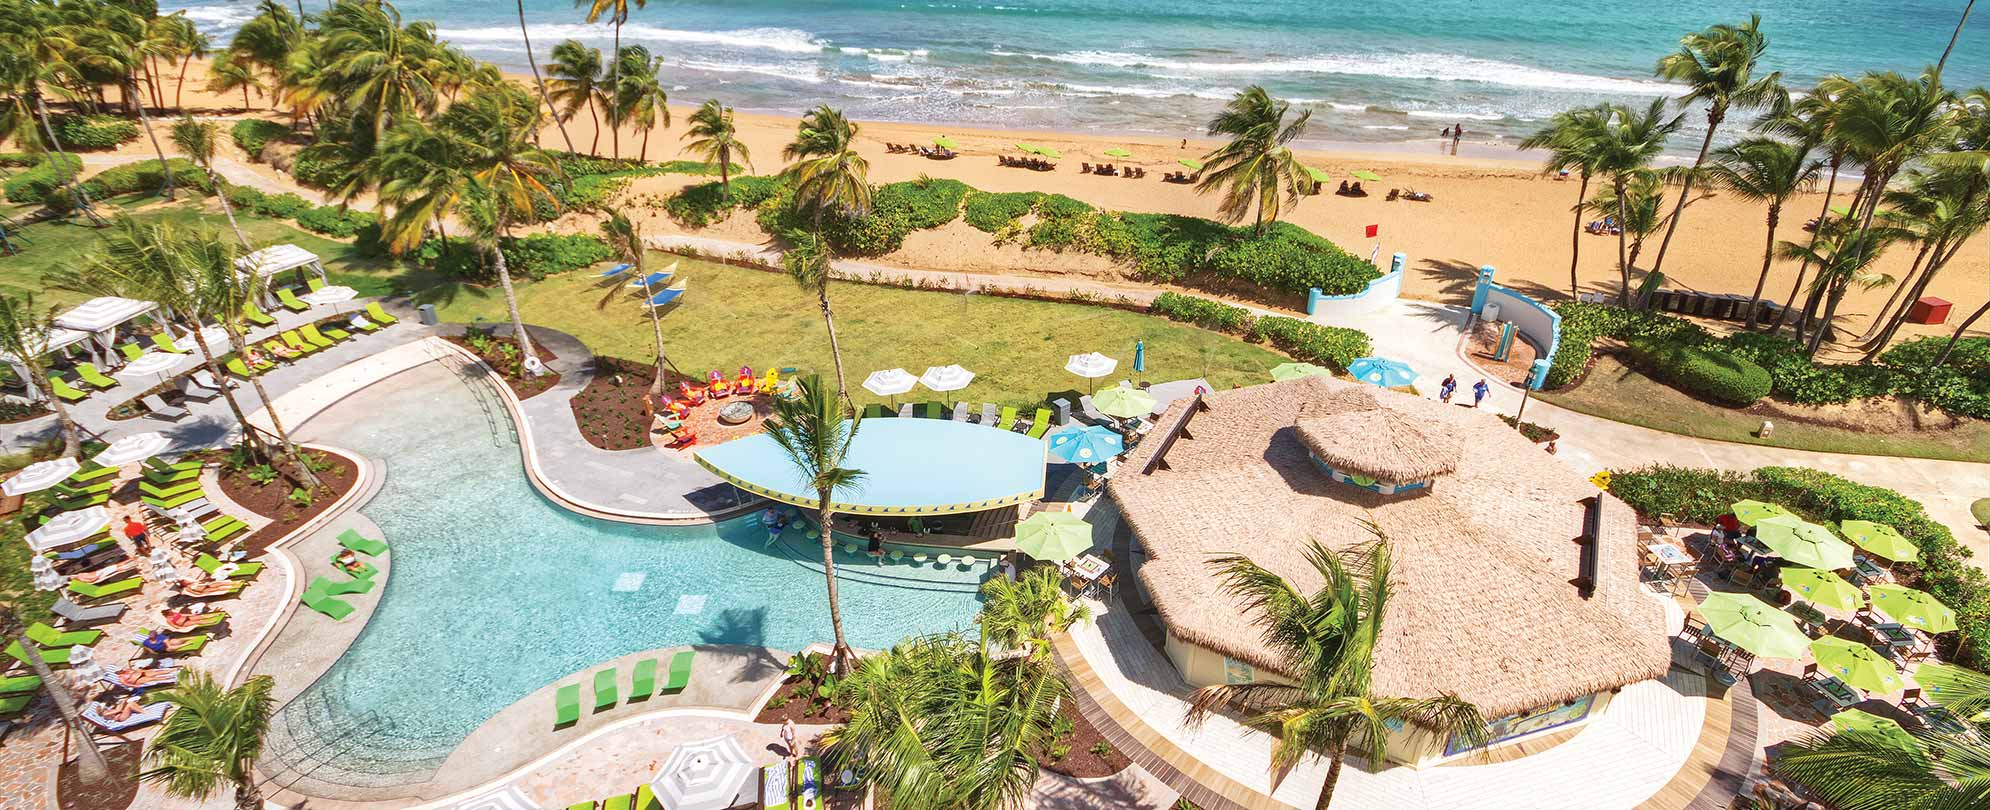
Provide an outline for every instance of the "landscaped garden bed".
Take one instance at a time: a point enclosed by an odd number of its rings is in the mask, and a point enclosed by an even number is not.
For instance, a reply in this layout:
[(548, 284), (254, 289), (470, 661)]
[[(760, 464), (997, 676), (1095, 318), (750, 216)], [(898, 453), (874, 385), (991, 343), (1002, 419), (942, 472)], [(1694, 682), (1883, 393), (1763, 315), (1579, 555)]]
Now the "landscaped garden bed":
[(210, 451), (205, 458), (219, 464), (219, 477), (222, 493), (235, 504), (270, 520), (270, 524), (240, 539), (241, 548), (253, 556), (327, 509), (347, 493), (357, 482), (357, 463), (338, 453), (308, 448), (299, 448), (323, 487), (309, 491), (293, 478), (288, 462), (282, 458), (280, 449), (271, 447), (278, 460), (265, 464), (251, 464), (242, 450)]
[(1038, 753), (1039, 764), (1047, 770), (1075, 778), (1101, 778), (1117, 773), (1130, 764), (1130, 759), (1107, 741), (1079, 712), (1073, 700), (1067, 698), (1060, 707), (1058, 720), (1053, 727), (1054, 739), (1048, 750)]
[[(525, 400), (544, 392), (558, 383), (560, 375), (548, 368), (535, 375), (526, 372), (519, 358), (516, 342), (508, 337), (495, 335), (478, 329), (472, 329), (459, 336), (448, 336), (444, 338), (472, 353), (491, 367), (520, 400)], [(545, 348), (528, 326), (527, 334), (533, 338), (532, 347), (535, 355), (544, 363), (549, 363), (558, 357)]]
[[(654, 367), (649, 363), (614, 357), (597, 357), (593, 362), (593, 378), (570, 401), (577, 427), (590, 444), (603, 450), (618, 451), (650, 446), (651, 419), (642, 402), (654, 379)], [(673, 372), (667, 372), (663, 396), (674, 398), (680, 382), (704, 383)]]

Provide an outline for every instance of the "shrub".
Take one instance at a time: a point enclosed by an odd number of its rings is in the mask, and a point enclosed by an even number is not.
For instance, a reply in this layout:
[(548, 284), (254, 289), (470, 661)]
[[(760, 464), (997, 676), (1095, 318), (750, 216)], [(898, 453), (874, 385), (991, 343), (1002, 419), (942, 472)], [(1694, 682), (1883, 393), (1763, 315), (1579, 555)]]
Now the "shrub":
[(1983, 498), (1972, 502), (1970, 509), (1973, 518), (1979, 526), (1990, 526), (1990, 498)]
[(1112, 226), (1102, 225), (1100, 229), (1115, 258), (1132, 263), (1138, 275), (1155, 281), (1178, 281), (1206, 266), (1209, 256), (1215, 252), (1231, 230), (1227, 226), (1206, 219), (1164, 214), (1120, 214)]
[(503, 246), (509, 269), (514, 275), (535, 280), (609, 260), (615, 256), (613, 249), (603, 239), (587, 234), (535, 234), (526, 237), (506, 239)]
[(41, 154), (21, 153), (0, 153), (0, 166), (15, 168), (28, 167), (39, 163), (42, 158)]
[[(157, 192), (163, 188), (166, 176), (157, 160), (145, 160), (112, 167), (91, 177), (82, 184), (93, 201), (124, 194)], [(206, 173), (190, 161), (183, 158), (172, 158), (167, 161), (178, 190), (196, 189), (204, 193), (209, 190)], [(58, 192), (45, 199), (45, 203), (60, 210), (70, 203), (67, 193)]]
[(1038, 192), (1024, 192), (994, 193), (978, 191), (966, 197), (964, 215), (967, 223), (979, 230), (990, 233), (995, 233), (1014, 224), (1024, 216), (1029, 213), (1043, 195)]
[(1352, 329), (1326, 326), (1298, 319), (1276, 316), (1256, 318), (1250, 326), (1249, 339), (1255, 342), (1265, 342), (1298, 360), (1325, 365), (1344, 372), (1350, 363), (1371, 353), (1370, 339), (1365, 333)]
[(378, 225), (378, 216), (372, 213), (333, 206), (317, 206), (302, 212), (296, 216), (297, 223), (306, 230), (339, 238), (353, 238), (367, 225)]
[(270, 141), (288, 138), (292, 134), (288, 126), (272, 121), (251, 118), (239, 121), (231, 128), (230, 133), (234, 143), (248, 155), (251, 160), (259, 160), (264, 148)]
[(1676, 341), (1637, 339), (1628, 344), (1633, 357), (1653, 375), (1684, 390), (1730, 406), (1745, 407), (1768, 395), (1772, 387), (1772, 379), (1766, 369), (1737, 355), (1705, 346)]
[(313, 203), (294, 193), (286, 192), (272, 195), (265, 195), (256, 203), (255, 212), (261, 215), (274, 218), (293, 219), (314, 207)]
[(972, 189), (961, 181), (921, 177), (919, 180), (889, 184), (878, 189), (875, 196), (878, 207), (902, 201), (906, 214), (906, 226), (915, 231), (941, 227), (960, 217), (963, 202)]
[(307, 157), (303, 152), (294, 159), (291, 169), (292, 176), (300, 183), (311, 188), (326, 189), (335, 186), (340, 180), (343, 170), (338, 160), (324, 157)]
[(267, 196), (260, 190), (254, 187), (235, 185), (226, 185), (224, 194), (232, 206), (239, 212), (255, 212), (265, 203)]
[(29, 169), (16, 173), (5, 181), (3, 188), (7, 201), (17, 203), (36, 203), (48, 199), (51, 191), (57, 188), (81, 171), (82, 160), (74, 155), (60, 155), (51, 153), (44, 156)]
[(734, 177), (729, 184), (730, 197), (723, 196), (719, 182), (710, 182), (687, 186), (669, 198), (665, 204), (665, 211), (673, 220), (687, 227), (698, 228), (706, 227), (728, 216), (734, 208), (754, 208), (780, 193), (787, 185), (777, 176)]
[(1356, 294), (1381, 273), (1363, 259), (1347, 253), (1326, 239), (1289, 223), (1274, 222), (1260, 234), (1250, 229), (1237, 229), (1235, 237), (1209, 257), (1207, 269), (1223, 277), (1240, 279), (1265, 289), (1302, 296), (1311, 288), (1318, 288), (1328, 295)]
[(139, 127), (136, 122), (119, 117), (101, 114), (73, 116), (57, 116), (54, 123), (62, 145), (66, 148), (81, 150), (110, 149), (137, 138), (139, 134)]
[(1164, 291), (1150, 305), (1150, 311), (1176, 321), (1192, 323), (1204, 328), (1227, 333), (1243, 334), (1250, 332), (1253, 319), (1248, 310), (1217, 301)]

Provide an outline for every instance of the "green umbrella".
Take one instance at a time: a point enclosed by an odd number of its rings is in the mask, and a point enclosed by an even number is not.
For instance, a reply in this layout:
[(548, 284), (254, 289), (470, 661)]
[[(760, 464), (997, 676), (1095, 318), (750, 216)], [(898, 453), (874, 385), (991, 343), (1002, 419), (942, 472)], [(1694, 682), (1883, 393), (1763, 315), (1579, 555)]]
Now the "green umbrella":
[(1919, 549), (1890, 526), (1869, 521), (1850, 520), (1842, 522), (1840, 527), (1846, 538), (1870, 552), (1894, 562), (1912, 562), (1919, 559)]
[(1270, 373), (1273, 380), (1278, 381), (1284, 381), (1309, 376), (1333, 377), (1333, 370), (1310, 363), (1288, 362), (1274, 366)]
[(1945, 706), (1959, 715), (1974, 715), (1972, 722), (1990, 722), (1990, 675), (1951, 664), (1936, 662), (1925, 662), (1918, 665), (1911, 675), (1924, 691), (1924, 696), (1933, 702)]
[(1372, 171), (1362, 170), (1352, 172), (1352, 176), (1361, 180), (1373, 182), (1380, 182), (1383, 178)]
[(1180, 165), (1196, 171), (1202, 171), (1205, 165), (1200, 161), (1192, 159), (1184, 158), (1177, 161)]
[(1103, 151), (1104, 155), (1120, 158), (1129, 158), (1133, 157), (1133, 153), (1128, 150), (1121, 148), (1111, 148)]
[(950, 150), (958, 148), (956, 142), (948, 136), (942, 135), (934, 139), (933, 143), (938, 146)]
[(1093, 396), (1093, 404), (1097, 410), (1108, 415), (1123, 418), (1131, 418), (1145, 415), (1151, 412), (1157, 403), (1154, 397), (1144, 391), (1124, 385), (1104, 389)]
[(1331, 176), (1327, 173), (1318, 169), (1308, 166), (1302, 166), (1305, 172), (1310, 176), (1313, 181), (1320, 183), (1325, 183), (1331, 181)]
[(1029, 143), (1018, 142), (1014, 144), (1015, 148), (1027, 153), (1038, 153), (1041, 148)]
[(1018, 548), (1033, 558), (1045, 561), (1061, 561), (1070, 559), (1089, 550), (1093, 546), (1092, 527), (1077, 515), (1067, 512), (1039, 512), (1017, 523), (1015, 531)]
[(1061, 159), (1062, 155), (1056, 150), (1046, 147), (1038, 147), (1037, 154), (1052, 160)]
[(1856, 709), (1847, 709), (1831, 716), (1831, 722), (1839, 731), (1870, 735), (1883, 739), (1888, 744), (1910, 750), (1917, 750), (1916, 741), (1894, 720)]
[(1803, 653), (1809, 639), (1799, 630), (1793, 617), (1751, 595), (1717, 592), (1711, 594), (1698, 606), (1710, 630), (1718, 637), (1759, 656), (1783, 658), (1799, 658)]
[(1832, 213), (1842, 216), (1850, 216), (1851, 212), (1850, 207), (1846, 205), (1831, 205), (1828, 210)]
[(1760, 520), (1756, 525), (1758, 539), (1787, 562), (1823, 570), (1837, 570), (1853, 566), (1852, 547), (1830, 533), (1828, 529), (1792, 516), (1781, 516)]
[(1811, 651), (1821, 669), (1831, 673), (1850, 686), (1873, 693), (1894, 693), (1905, 689), (1907, 685), (1892, 663), (1864, 644), (1832, 636), (1827, 636), (1810, 642)]
[(1928, 593), (1898, 585), (1881, 584), (1870, 587), (1870, 596), (1874, 608), (1906, 626), (1929, 633), (1939, 633), (1955, 630), (1957, 626), (1955, 612)]
[(1842, 610), (1856, 610), (1862, 603), (1862, 591), (1833, 572), (1808, 568), (1787, 567), (1780, 572), (1783, 585), (1800, 594), (1802, 598), (1813, 603)]
[(1731, 505), (1731, 510), (1739, 522), (1745, 525), (1754, 526), (1761, 520), (1766, 518), (1791, 515), (1792, 513), (1780, 505), (1753, 500), (1742, 500)]

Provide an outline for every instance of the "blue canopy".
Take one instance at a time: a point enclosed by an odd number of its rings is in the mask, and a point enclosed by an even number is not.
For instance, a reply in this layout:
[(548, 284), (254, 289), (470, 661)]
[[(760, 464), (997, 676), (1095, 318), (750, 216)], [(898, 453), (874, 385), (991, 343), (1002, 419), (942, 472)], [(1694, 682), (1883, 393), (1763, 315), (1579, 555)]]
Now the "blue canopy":
[(682, 296), (685, 291), (682, 287), (669, 289), (658, 292), (652, 297), (648, 301), (649, 306), (654, 307), (662, 306), (670, 303)]
[(1360, 381), (1379, 386), (1391, 388), (1410, 386), (1420, 375), (1410, 366), (1404, 362), (1382, 357), (1362, 357), (1349, 364), (1348, 369), (1349, 373)]
[(1049, 437), (1049, 450), (1054, 456), (1073, 463), (1090, 464), (1103, 462), (1116, 456), (1124, 450), (1124, 440), (1120, 434), (1101, 426), (1078, 426), (1074, 425), (1051, 433)]
[(627, 263), (622, 263), (608, 269), (600, 274), (600, 277), (610, 277), (620, 275), (633, 267), (633, 264)]
[[(937, 515), (979, 511), (1024, 503), (1042, 497), (1045, 483), (1045, 453), (1043, 441), (1018, 433), (950, 420), (904, 418), (863, 419), (844, 466), (866, 473), (857, 485), (836, 495), (831, 507), (838, 512), (873, 515)], [(816, 508), (816, 494), (769, 435), (760, 433), (696, 451), (694, 460), (717, 476), (753, 494), (806, 508)]]
[(641, 279), (635, 280), (629, 283), (630, 287), (640, 288), (645, 286), (654, 287), (669, 279), (674, 273), (667, 271), (654, 272)]

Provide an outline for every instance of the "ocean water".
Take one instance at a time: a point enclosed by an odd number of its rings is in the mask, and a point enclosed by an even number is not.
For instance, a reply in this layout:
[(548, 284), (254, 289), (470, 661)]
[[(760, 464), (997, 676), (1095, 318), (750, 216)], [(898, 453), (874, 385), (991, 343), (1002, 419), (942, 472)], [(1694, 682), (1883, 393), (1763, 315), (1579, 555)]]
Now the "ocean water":
[[(622, 41), (643, 44), (669, 61), (673, 101), (694, 102), (713, 96), (744, 110), (791, 113), (826, 102), (860, 118), (1009, 127), (1191, 135), (1236, 90), (1253, 82), (1314, 111), (1312, 142), (1434, 139), (1443, 127), (1462, 123), (1475, 141), (1513, 139), (1560, 109), (1601, 100), (1642, 101), (1674, 91), (1651, 77), (1651, 66), (1687, 32), (1761, 12), (1771, 44), (1766, 61), (1800, 86), (1828, 73), (1878, 69), (1917, 70), (1940, 57), (1964, 0), (1756, 0), (1671, 0), (1636, 3), (1553, 0), (1436, 0), (1339, 3), (1304, 0), (998, 0), (987, 2), (872, 0), (654, 0), (632, 14)], [(514, 3), (406, 0), (398, 5), (406, 19), (433, 19), (443, 37), (474, 55), (520, 71), (526, 67)], [(524, 0), (538, 58), (565, 37), (607, 46), (610, 27), (586, 24), (568, 0)], [(1952, 86), (1990, 82), (1990, 19), (1978, 19), (1959, 44), (1947, 70)], [(253, 12), (252, 0), (163, 0), (162, 10), (182, 9), (219, 41)]]

